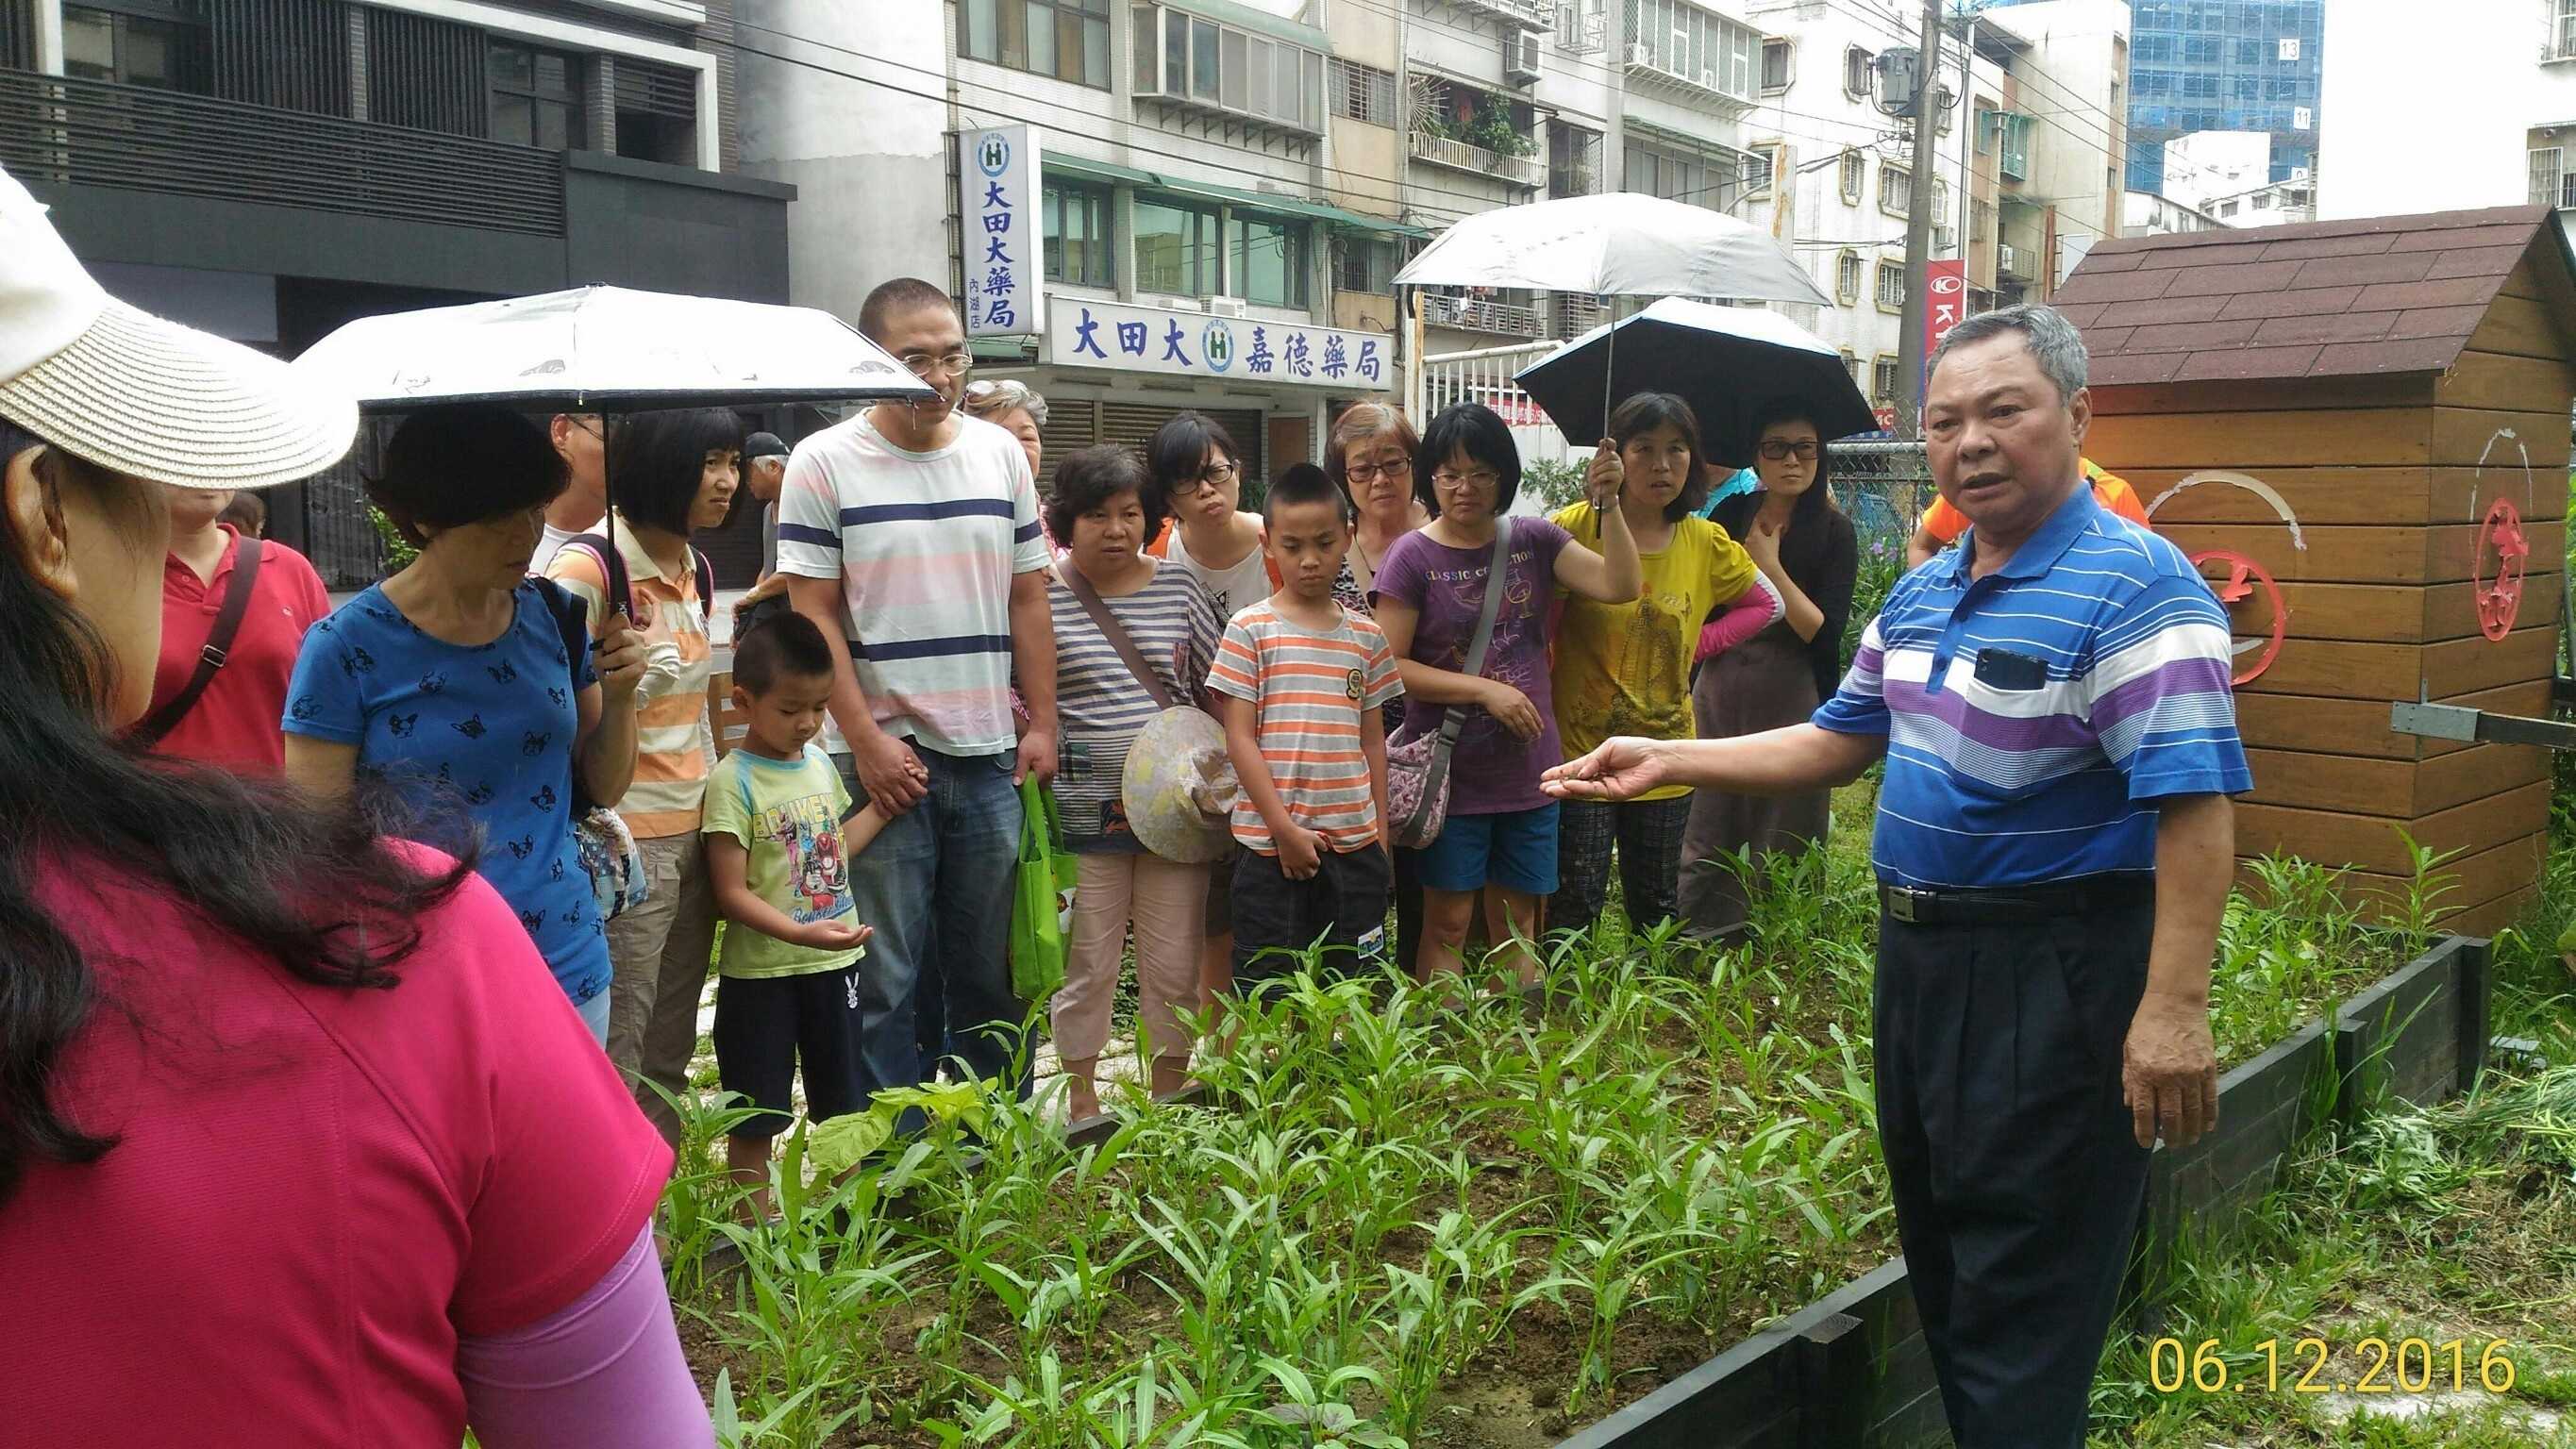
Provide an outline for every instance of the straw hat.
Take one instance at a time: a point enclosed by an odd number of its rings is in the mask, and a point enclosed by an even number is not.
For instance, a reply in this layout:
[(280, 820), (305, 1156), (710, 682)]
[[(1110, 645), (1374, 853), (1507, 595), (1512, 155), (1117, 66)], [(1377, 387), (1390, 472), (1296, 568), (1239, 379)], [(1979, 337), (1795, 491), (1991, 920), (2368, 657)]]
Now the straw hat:
[(291, 374), (285, 364), (236, 343), (163, 320), (112, 299), (83, 269), (24, 185), (0, 171), (0, 417), (99, 466), (137, 478), (188, 487), (250, 489), (297, 481), (331, 466), (348, 451), (358, 422), (355, 402)]

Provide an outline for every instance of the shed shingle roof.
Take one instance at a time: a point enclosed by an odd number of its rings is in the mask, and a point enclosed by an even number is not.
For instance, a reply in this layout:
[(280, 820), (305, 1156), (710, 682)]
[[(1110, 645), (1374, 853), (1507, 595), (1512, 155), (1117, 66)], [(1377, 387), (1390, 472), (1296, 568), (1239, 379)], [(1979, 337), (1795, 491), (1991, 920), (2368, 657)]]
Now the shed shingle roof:
[(2056, 306), (2086, 334), (2098, 385), (2149, 384), (2169, 381), (2298, 379), (2439, 370), (2453, 365), (2508, 277), (2538, 242), (2563, 270), (2570, 260), (2548, 207), (2530, 206), (2107, 240), (2095, 246), (2055, 295)]

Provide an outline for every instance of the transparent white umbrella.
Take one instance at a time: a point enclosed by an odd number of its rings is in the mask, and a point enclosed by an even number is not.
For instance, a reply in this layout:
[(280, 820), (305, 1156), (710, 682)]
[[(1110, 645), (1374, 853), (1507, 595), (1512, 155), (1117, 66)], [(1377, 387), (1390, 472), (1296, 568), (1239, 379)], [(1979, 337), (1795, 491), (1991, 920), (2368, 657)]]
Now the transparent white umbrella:
[[(1761, 229), (1706, 207), (1634, 193), (1621, 192), (1543, 201), (1479, 213), (1455, 222), (1396, 275), (1397, 285), (1479, 286), (1614, 296), (1659, 296), (1833, 305), (1832, 300), (1778, 241)], [(1606, 391), (1615, 372), (1604, 358), (1604, 418), (1616, 400)], [(1607, 347), (1617, 346), (1615, 327)]]
[[(613, 413), (702, 406), (755, 406), (791, 402), (928, 400), (937, 394), (898, 361), (834, 314), (817, 309), (588, 285), (548, 294), (364, 317), (345, 324), (296, 357), (291, 367), (356, 395), (363, 412), (392, 413), (454, 403), (483, 403), (530, 411)], [(613, 546), (613, 477), (607, 527)]]

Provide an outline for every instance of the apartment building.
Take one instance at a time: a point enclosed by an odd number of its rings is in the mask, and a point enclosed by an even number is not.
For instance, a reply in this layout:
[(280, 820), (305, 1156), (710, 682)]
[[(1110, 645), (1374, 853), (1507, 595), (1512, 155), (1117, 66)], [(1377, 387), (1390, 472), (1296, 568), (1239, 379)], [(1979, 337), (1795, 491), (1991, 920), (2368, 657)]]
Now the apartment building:
[[(57, 226), (109, 290), (140, 306), (286, 356), (357, 315), (601, 282), (766, 300), (787, 298), (789, 188), (737, 174), (731, 0), (557, 0), (520, 4), (427, 0), (0, 0), (0, 163), (51, 206)], [(307, 552), (335, 585), (372, 579), (378, 547), (349, 468), (270, 496), (274, 534)]]

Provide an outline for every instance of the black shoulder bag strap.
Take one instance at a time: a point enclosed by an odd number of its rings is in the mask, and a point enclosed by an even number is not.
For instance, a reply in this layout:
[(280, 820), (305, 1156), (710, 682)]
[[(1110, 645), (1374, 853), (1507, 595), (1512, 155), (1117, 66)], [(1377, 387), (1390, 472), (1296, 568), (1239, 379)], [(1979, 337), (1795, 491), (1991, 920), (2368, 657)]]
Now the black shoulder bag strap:
[(232, 549), (233, 569), (224, 598), (193, 673), (180, 692), (155, 711), (131, 732), (130, 738), (147, 748), (157, 743), (188, 714), (224, 666), (249, 608), (264, 546), (259, 540), (237, 534)]
[(1178, 703), (1169, 689), (1152, 670), (1131, 637), (1110, 611), (1080, 569), (1068, 561), (1057, 565), (1058, 576), (1108, 641), (1129, 670), (1153, 699), (1158, 709), (1171, 709)]
[(630, 579), (621, 552), (612, 546), (604, 533), (587, 533), (568, 541), (565, 547), (579, 547), (591, 553), (601, 566), (603, 577), (603, 607), (607, 616), (612, 617), (622, 612), (631, 620), (635, 617)]

